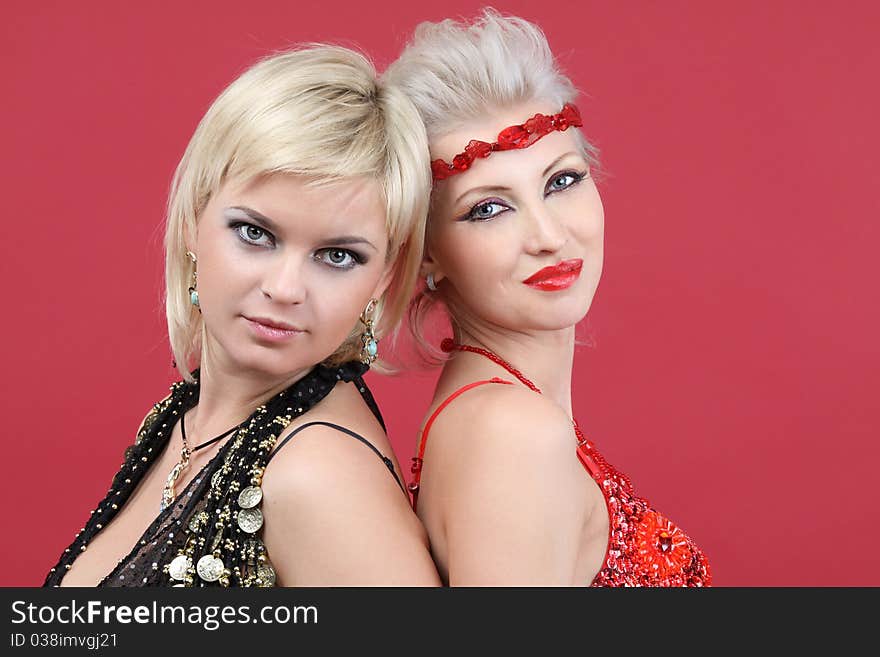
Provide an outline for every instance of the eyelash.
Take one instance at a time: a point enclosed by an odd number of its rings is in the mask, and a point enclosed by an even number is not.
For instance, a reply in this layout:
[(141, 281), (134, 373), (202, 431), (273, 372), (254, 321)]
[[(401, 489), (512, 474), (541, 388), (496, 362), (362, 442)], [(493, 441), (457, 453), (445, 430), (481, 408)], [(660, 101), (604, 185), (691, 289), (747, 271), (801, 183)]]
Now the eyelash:
[(271, 243), (270, 245), (274, 245), (274, 236), (263, 228), (246, 222), (234, 222), (229, 226), (235, 231), (238, 238), (248, 245), (261, 247), (265, 246), (257, 241), (250, 239), (246, 236), (246, 229), (254, 229), (260, 232), (262, 236), (268, 237)]
[[(347, 249), (332, 247), (321, 249), (315, 253), (315, 261), (322, 262), (332, 268), (337, 269), (346, 270), (354, 268), (355, 266), (364, 264), (366, 260), (361, 254)], [(333, 264), (323, 258), (320, 254), (328, 254), (333, 252), (341, 253), (351, 258), (351, 263), (346, 265), (341, 265)]]
[[(364, 264), (367, 260), (363, 255), (354, 251), (337, 247), (327, 247), (317, 250), (313, 257), (315, 261), (325, 264), (334, 269), (348, 270), (354, 268), (355, 266)], [(275, 241), (273, 235), (265, 229), (246, 222), (234, 222), (230, 226), (235, 232), (238, 238), (246, 245), (262, 248), (268, 248), (274, 245)], [(343, 254), (347, 256), (352, 260), (349, 263), (344, 265), (335, 264), (324, 258), (333, 252)], [(264, 236), (268, 238), (270, 242), (268, 246), (247, 237), (246, 233), (247, 229), (255, 229), (261, 233), (260, 238), (258, 240)]]
[(572, 182), (567, 186), (549, 193), (544, 196), (560, 191), (564, 191), (576, 185), (585, 179), (588, 175), (588, 171), (577, 171), (571, 170), (561, 172), (553, 176), (548, 182), (548, 184), (553, 182), (563, 177), (568, 176), (573, 178)]
[[(493, 219), (505, 211), (511, 208), (498, 199), (486, 199), (472, 206), (469, 211), (462, 216), (458, 221), (484, 222)], [(573, 178), (572, 182), (565, 187), (549, 191), (545, 188), (545, 198), (550, 195), (559, 192), (565, 191), (575, 186), (587, 177), (589, 171), (576, 171), (571, 170), (560, 172), (554, 175), (548, 182), (548, 186), (553, 182), (563, 177), (569, 176)], [(488, 217), (477, 217), (476, 214), (477, 209), (486, 206), (499, 206), (506, 209), (495, 213)]]

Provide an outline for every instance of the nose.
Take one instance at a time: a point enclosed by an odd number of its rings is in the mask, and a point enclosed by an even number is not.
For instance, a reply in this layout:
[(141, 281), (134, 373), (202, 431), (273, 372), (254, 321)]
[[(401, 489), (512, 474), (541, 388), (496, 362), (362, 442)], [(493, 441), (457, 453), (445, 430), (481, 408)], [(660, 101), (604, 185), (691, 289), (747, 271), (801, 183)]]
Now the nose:
[(536, 255), (559, 252), (567, 241), (567, 232), (563, 223), (559, 217), (541, 201), (533, 207), (528, 208), (525, 214), (528, 228), (525, 243), (525, 250), (532, 255)]
[(291, 305), (303, 303), (306, 297), (306, 288), (303, 273), (303, 262), (301, 258), (290, 255), (280, 255), (268, 263), (261, 282), (261, 291), (264, 297), (280, 304)]

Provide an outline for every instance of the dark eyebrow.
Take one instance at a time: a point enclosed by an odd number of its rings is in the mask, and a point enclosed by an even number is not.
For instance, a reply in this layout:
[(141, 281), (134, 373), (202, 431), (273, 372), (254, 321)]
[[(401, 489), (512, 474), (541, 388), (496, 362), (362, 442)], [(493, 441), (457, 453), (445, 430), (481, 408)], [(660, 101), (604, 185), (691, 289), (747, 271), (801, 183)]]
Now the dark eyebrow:
[(227, 209), (230, 210), (236, 210), (243, 213), (260, 226), (274, 233), (278, 232), (278, 226), (270, 219), (254, 209), (243, 206), (233, 206)]
[[(467, 195), (474, 192), (500, 192), (511, 191), (511, 188), (503, 186), (483, 186), (469, 189), (464, 192), (455, 200), (454, 205), (456, 205)], [(578, 155), (578, 151), (569, 151), (559, 156), (545, 168), (540, 177), (546, 177), (549, 172), (567, 157), (574, 155)]]
[(371, 242), (364, 238), (356, 236), (340, 236), (338, 237), (332, 238), (325, 240), (326, 243), (335, 246), (342, 246), (358, 244), (364, 244), (378, 252), (378, 249)]
[[(256, 223), (262, 227), (276, 235), (280, 232), (280, 228), (270, 219), (256, 210), (243, 206), (233, 206), (227, 209), (241, 212)], [(335, 246), (344, 246), (358, 244), (365, 244), (378, 253), (378, 248), (368, 240), (362, 237), (349, 235), (345, 235), (323, 240), (326, 243)]]

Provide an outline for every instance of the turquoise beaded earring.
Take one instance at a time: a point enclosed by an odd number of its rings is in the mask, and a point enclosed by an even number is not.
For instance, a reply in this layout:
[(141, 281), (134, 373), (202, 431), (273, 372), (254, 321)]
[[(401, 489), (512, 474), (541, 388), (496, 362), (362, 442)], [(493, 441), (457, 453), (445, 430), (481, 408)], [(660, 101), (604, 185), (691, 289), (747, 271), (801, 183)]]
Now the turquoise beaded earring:
[(360, 353), (361, 362), (366, 365), (370, 365), (376, 360), (378, 352), (378, 342), (373, 333), (373, 313), (378, 302), (376, 298), (371, 298), (367, 306), (361, 315), (360, 320), (365, 326), (364, 330), (361, 336), (362, 346)]
[(196, 288), (197, 284), (197, 275), (195, 266), (196, 264), (196, 257), (194, 253), (188, 250), (185, 254), (189, 257), (193, 264), (192, 282), (188, 289), (190, 296), (191, 304), (197, 308), (201, 312), (200, 308), (198, 292)]

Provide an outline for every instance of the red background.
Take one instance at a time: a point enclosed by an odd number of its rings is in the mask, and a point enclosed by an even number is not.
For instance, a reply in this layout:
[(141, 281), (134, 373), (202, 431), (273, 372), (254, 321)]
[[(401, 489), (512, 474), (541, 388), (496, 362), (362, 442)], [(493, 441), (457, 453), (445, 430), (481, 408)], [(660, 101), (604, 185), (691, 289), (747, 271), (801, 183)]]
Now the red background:
[[(596, 344), (577, 353), (574, 408), (581, 424), (612, 462), (633, 478), (639, 491), (688, 531), (709, 554), (718, 585), (880, 585), (876, 472), (880, 451), (877, 259), (880, 184), (876, 29), (880, 14), (873, 2), (734, 2), (498, 2), (497, 8), (537, 21), (585, 97), (580, 103), (588, 134), (601, 146), (608, 177), (600, 188), (606, 208), (606, 269), (585, 330)], [(423, 9), (410, 2), (270, 2), (39, 3), (6, 1), (2, 20), (2, 75), (3, 303), (2, 335), (4, 450), (0, 472), (5, 508), (0, 585), (37, 585), (102, 495), (147, 407), (163, 396), (172, 377), (161, 304), (161, 225), (170, 175), (202, 113), (221, 88), (259, 56), (299, 41), (330, 41), (366, 49), (382, 68), (393, 58), (418, 20), (475, 14), (476, 2), (446, 1)], [(435, 375), (409, 373), (390, 379), (370, 375), (401, 461), (407, 463)]]

